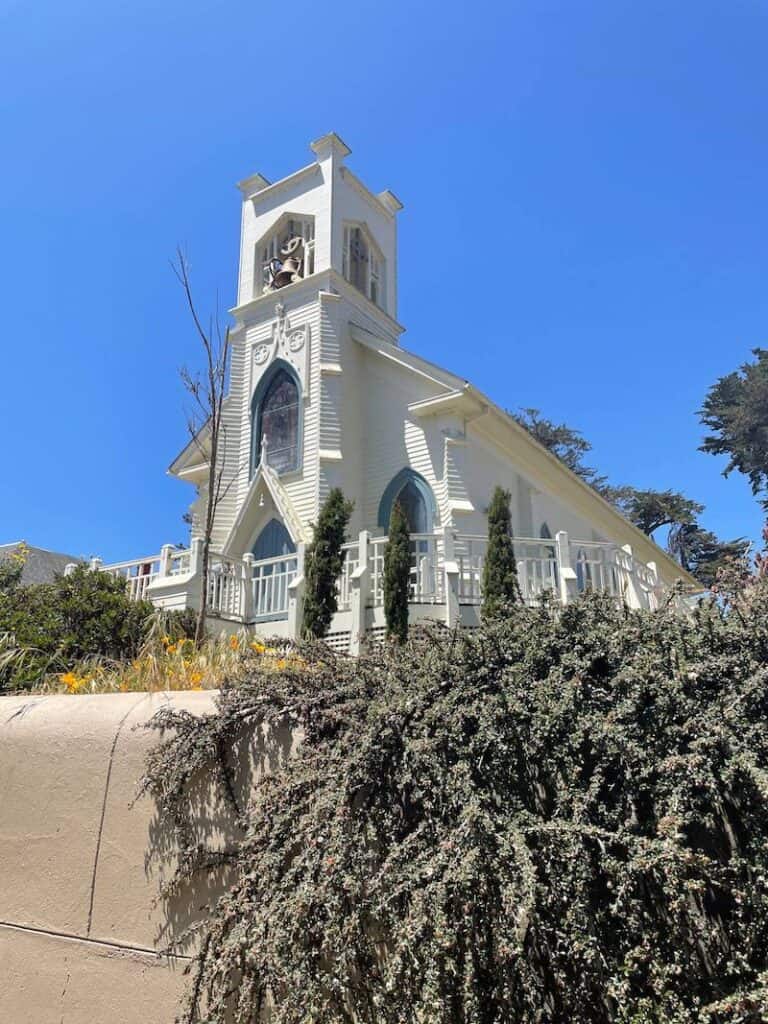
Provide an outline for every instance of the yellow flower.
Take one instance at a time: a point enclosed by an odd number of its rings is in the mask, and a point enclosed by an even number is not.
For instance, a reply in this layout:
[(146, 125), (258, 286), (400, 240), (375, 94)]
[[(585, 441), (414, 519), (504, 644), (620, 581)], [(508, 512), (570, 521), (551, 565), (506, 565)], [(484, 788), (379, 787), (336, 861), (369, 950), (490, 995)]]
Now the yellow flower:
[(234, 635), (229, 638), (229, 645), (232, 650), (239, 650), (239, 640), (237, 636)]
[(68, 693), (77, 693), (85, 686), (88, 681), (85, 677), (79, 677), (70, 671), (59, 676), (60, 682), (66, 686)]
[(166, 645), (166, 649), (168, 654), (174, 654), (176, 651), (176, 644), (172, 643), (170, 643)]
[(264, 644), (258, 641), (254, 641), (250, 643), (250, 647), (259, 654), (263, 654), (265, 652), (266, 648)]
[(167, 647), (172, 642), (170, 636), (166, 635), (161, 638), (161, 642)]
[(203, 677), (202, 673), (198, 671), (190, 673), (190, 681), (193, 685), (193, 688), (202, 688), (198, 685), (202, 682)]
[(287, 663), (285, 658), (281, 658), (277, 660), (276, 665), (279, 670), (285, 669)]

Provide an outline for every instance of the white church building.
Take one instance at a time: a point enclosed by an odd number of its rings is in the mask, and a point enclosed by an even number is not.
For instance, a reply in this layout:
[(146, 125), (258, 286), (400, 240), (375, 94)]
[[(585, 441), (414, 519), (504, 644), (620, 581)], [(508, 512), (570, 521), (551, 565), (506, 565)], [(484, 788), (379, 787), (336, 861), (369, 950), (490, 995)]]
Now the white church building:
[[(676, 562), (530, 436), (514, 419), (460, 375), (437, 366), (401, 347), (397, 308), (397, 222), (402, 206), (392, 191), (371, 192), (345, 164), (350, 149), (333, 132), (312, 143), (313, 162), (274, 184), (258, 173), (240, 182), (242, 217), (237, 302), (233, 310), (231, 374), (224, 412), (224, 496), (216, 511), (208, 602), (211, 616), (228, 628), (248, 626), (266, 635), (297, 636), (301, 627), (304, 552), (324, 498), (337, 486), (354, 504), (335, 618), (328, 641), (340, 650), (356, 652), (364, 636), (384, 628), (382, 573), (390, 509), (397, 498), (406, 510), (412, 534), (411, 617), (474, 625), (478, 619), (487, 528), (486, 510), (496, 484), (509, 490), (519, 579), (525, 598), (532, 601), (547, 587), (566, 603), (585, 588), (605, 590), (634, 607), (656, 608), (677, 579), (700, 590)], [(99, 568), (127, 578), (131, 594), (168, 608), (200, 605), (201, 515), (205, 506), (208, 470), (204, 432), (172, 462), (170, 473), (198, 488), (189, 550), (166, 546), (155, 556)]]

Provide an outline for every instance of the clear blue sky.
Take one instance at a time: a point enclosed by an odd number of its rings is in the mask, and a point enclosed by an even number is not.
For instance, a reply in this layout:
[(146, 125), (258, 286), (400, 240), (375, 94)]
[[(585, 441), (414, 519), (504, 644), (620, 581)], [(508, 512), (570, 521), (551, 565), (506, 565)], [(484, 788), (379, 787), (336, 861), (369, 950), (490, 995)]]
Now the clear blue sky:
[(710, 384), (768, 342), (768, 59), (768, 5), (760, 0), (586, 0), (581, 4), (549, 0), (479, 4), (288, 0), (276, 3), (0, 0), (0, 263), (3, 471), (0, 493), (0, 538), (111, 559), (144, 555), (187, 535), (181, 520), (192, 490), (164, 473), (186, 438), (178, 367), (199, 355), (168, 261), (178, 241), (187, 246), (200, 305), (234, 303), (240, 206), (233, 182), (258, 170), (273, 180), (309, 162), (308, 141), (335, 129), (353, 149), (349, 164), (375, 191), (389, 186), (402, 199), (399, 314), (407, 347), (466, 376), (504, 407), (534, 406), (583, 430), (594, 445), (594, 463), (617, 482), (682, 490), (708, 505), (703, 523), (724, 536), (759, 535), (760, 511), (742, 479), (722, 480), (719, 460), (696, 452), (702, 433), (695, 414)]

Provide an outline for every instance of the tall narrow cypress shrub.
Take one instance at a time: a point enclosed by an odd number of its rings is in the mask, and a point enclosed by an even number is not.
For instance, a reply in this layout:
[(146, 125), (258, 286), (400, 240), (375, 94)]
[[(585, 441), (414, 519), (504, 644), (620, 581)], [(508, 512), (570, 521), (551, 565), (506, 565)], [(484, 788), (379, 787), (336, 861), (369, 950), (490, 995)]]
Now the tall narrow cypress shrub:
[(337, 582), (343, 563), (342, 547), (346, 538), (346, 532), (353, 504), (345, 499), (340, 488), (334, 488), (329, 494), (321, 509), (315, 529), (314, 537), (305, 555), (305, 592), (303, 618), (303, 636), (321, 638), (326, 635), (337, 608), (338, 591)]
[(498, 485), (494, 490), (488, 510), (488, 546), (483, 571), (483, 594), (482, 613), (483, 617), (492, 617), (503, 613), (504, 608), (518, 600), (520, 596), (512, 536), (510, 505), (511, 494)]
[(410, 575), (410, 538), (407, 519), (399, 502), (395, 501), (391, 511), (388, 539), (384, 556), (384, 578), (383, 583), (385, 616), (387, 627), (387, 635), (402, 643), (406, 640), (408, 632), (408, 606)]

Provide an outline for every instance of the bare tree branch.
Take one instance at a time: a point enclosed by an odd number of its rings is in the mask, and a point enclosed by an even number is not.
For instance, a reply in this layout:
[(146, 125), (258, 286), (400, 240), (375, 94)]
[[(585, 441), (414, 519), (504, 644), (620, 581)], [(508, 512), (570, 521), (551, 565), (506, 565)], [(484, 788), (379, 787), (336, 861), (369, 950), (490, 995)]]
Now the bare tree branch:
[[(194, 374), (183, 366), (180, 371), (180, 378), (185, 389), (192, 399), (194, 411), (187, 416), (187, 427), (198, 452), (208, 459), (208, 473), (205, 512), (203, 523), (200, 608), (198, 614), (195, 639), (199, 644), (204, 636), (207, 610), (210, 548), (217, 510), (234, 478), (224, 487), (227, 447), (226, 427), (223, 421), (227, 375), (231, 344), (229, 327), (222, 331), (219, 319), (219, 303), (217, 294), (214, 316), (209, 319), (208, 330), (204, 328), (193, 299), (188, 261), (181, 247), (177, 247), (175, 262), (171, 260), (171, 267), (183, 290), (196, 332), (201, 342), (204, 355), (204, 366), (202, 374)], [(205, 429), (207, 448), (201, 436)]]

